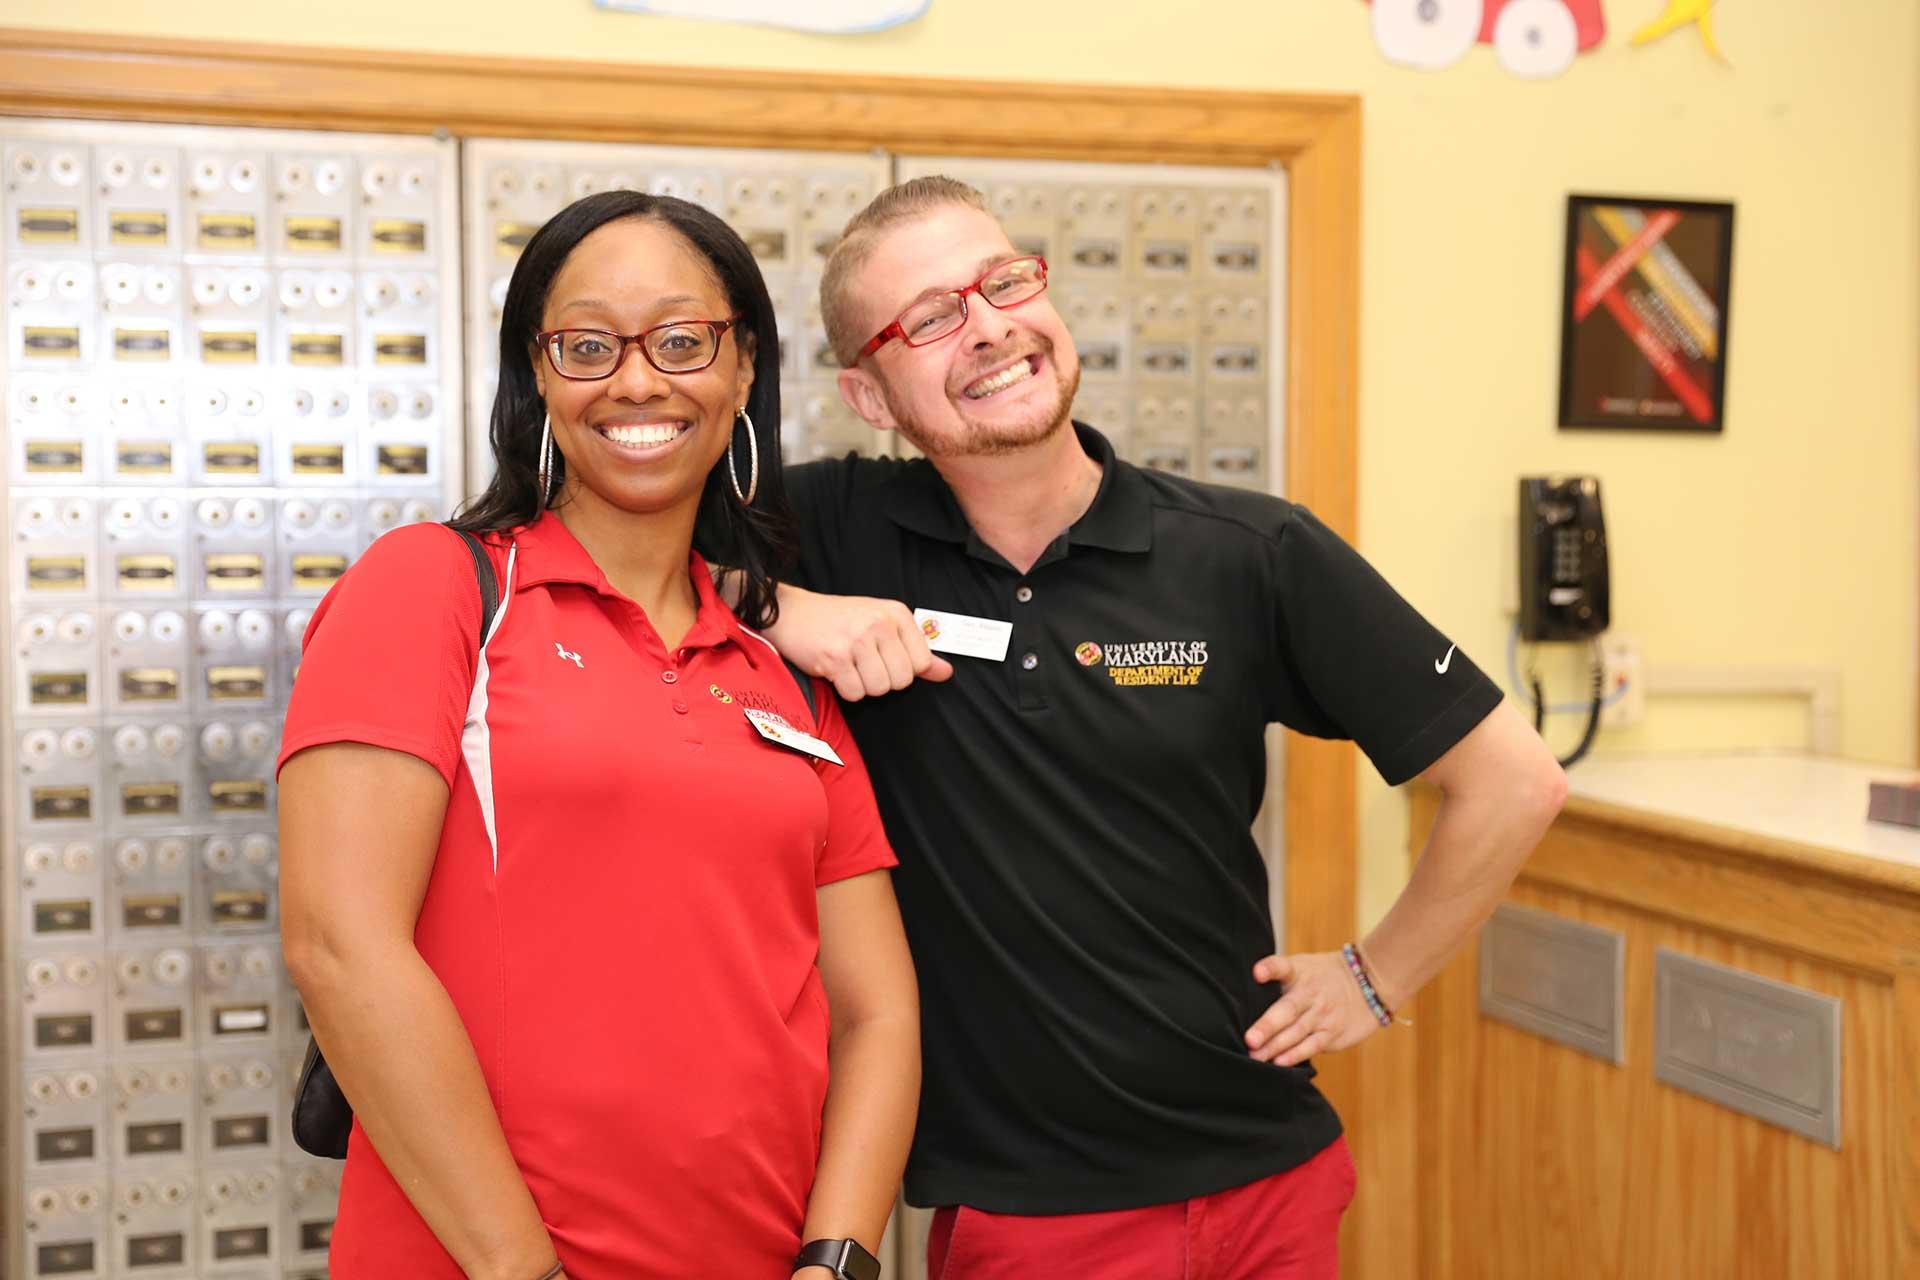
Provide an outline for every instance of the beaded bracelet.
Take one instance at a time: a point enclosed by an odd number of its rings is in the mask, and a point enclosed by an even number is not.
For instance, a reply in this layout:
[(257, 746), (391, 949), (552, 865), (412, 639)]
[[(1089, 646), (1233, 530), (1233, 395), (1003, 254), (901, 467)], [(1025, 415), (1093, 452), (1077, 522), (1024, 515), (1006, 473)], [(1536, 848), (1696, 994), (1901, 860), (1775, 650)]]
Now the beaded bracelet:
[(1354, 944), (1344, 944), (1341, 950), (1350, 971), (1359, 986), (1370, 1011), (1382, 1027), (1392, 1026), (1393, 1016), (1378, 995)]

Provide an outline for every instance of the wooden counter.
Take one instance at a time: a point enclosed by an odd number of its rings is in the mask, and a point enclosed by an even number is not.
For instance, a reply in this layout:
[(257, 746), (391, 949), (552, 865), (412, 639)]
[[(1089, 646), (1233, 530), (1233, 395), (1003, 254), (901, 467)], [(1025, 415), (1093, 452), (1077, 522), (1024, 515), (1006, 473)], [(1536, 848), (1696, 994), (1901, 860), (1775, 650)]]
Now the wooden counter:
[[(1351, 1272), (1368, 1280), (1724, 1277), (1741, 1280), (1909, 1280), (1920, 1275), (1920, 832), (1865, 822), (1868, 781), (1912, 778), (1900, 771), (1803, 756), (1718, 756), (1584, 762), (1569, 771), (1572, 797), (1511, 891), (1510, 901), (1624, 935), (1624, 1065), (1616, 1065), (1481, 1015), (1477, 947), (1470, 947), (1405, 1012), (1417, 1025), (1372, 1039), (1357, 1051), (1365, 1106), (1355, 1144), (1363, 1164)], [(1672, 1087), (1654, 1077), (1655, 949), (1698, 957), (1840, 1000), (1840, 1140), (1838, 1150)], [(1439, 800), (1435, 791), (1413, 793), (1412, 852), (1417, 857)]]

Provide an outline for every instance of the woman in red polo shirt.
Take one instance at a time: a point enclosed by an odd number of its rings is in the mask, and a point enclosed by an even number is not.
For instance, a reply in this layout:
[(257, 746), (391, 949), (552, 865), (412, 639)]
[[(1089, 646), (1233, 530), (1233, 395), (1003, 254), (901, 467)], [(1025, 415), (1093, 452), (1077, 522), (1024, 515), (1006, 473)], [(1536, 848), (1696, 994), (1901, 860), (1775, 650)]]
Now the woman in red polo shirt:
[[(282, 923), (286, 957), (317, 1037), (356, 1113), (329, 1265), (337, 1280), (377, 1277), (829, 1277), (835, 1268), (796, 1265), (803, 1242), (837, 1258), (877, 1249), (910, 1139), (918, 1085), (917, 1003), (911, 966), (886, 870), (893, 863), (859, 754), (824, 686), (814, 716), (784, 663), (740, 618), (764, 625), (792, 533), (779, 475), (778, 341), (765, 284), (742, 241), (713, 214), (671, 198), (616, 191), (579, 200), (527, 243), (505, 301), (492, 431), (497, 475), (455, 525), (482, 535), (501, 586), (496, 620), (483, 645), (474, 562), (454, 531), (428, 524), (381, 537), (315, 611), (287, 718), (281, 759)], [(718, 598), (698, 549), (741, 573), (738, 616)]]

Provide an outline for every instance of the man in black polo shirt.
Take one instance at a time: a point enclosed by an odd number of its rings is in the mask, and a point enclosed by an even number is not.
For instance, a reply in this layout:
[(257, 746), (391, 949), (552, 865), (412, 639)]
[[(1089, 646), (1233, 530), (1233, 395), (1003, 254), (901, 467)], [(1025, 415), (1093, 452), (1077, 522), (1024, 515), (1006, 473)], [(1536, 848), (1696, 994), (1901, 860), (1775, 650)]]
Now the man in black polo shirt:
[[(927, 460), (842, 460), (789, 468), (786, 482), (805, 529), (799, 573), (772, 638), (801, 665), (836, 682), (848, 709), (901, 864), (895, 878), (922, 985), (925, 1092), (906, 1188), (912, 1203), (940, 1206), (928, 1255), (933, 1280), (1072, 1275), (1092, 1280), (1243, 1280), (1336, 1275), (1335, 1232), (1354, 1183), (1336, 1115), (1311, 1083), (1310, 1054), (1347, 1048), (1378, 1029), (1490, 913), (1561, 801), (1565, 781), (1539, 738), (1480, 671), (1308, 511), (1277, 498), (1173, 478), (1121, 463), (1100, 433), (1067, 418), (1079, 374), (1076, 348), (1045, 294), (1044, 263), (1020, 256), (970, 187), (924, 178), (886, 192), (851, 222), (823, 278), (823, 307), (848, 403), (876, 428), (900, 430)], [(1346, 952), (1275, 956), (1264, 865), (1249, 831), (1265, 787), (1264, 728), (1276, 721), (1313, 736), (1353, 738), (1391, 784), (1424, 774), (1444, 792), (1439, 823), (1412, 882), (1370, 937)], [(906, 605), (937, 611), (926, 622), (1000, 657), (934, 658)]]

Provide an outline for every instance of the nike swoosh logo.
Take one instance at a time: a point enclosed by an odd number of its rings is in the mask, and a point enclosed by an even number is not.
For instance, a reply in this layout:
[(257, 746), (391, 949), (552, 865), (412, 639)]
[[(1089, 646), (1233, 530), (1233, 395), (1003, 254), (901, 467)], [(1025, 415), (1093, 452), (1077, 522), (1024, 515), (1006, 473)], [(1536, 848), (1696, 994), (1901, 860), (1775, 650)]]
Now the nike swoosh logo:
[(1436, 673), (1444, 675), (1449, 669), (1451, 661), (1457, 646), (1451, 645), (1443, 659), (1436, 660), (1434, 666)]

